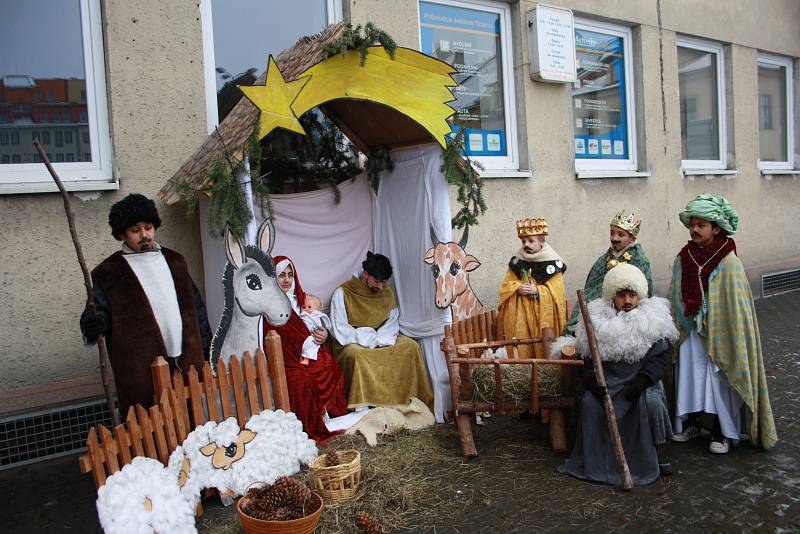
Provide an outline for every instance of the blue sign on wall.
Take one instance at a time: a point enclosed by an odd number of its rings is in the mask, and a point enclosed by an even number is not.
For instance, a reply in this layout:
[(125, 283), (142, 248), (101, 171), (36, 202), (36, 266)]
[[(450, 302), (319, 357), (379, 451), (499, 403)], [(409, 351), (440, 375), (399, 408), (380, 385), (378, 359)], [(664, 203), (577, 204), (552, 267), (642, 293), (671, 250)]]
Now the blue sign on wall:
[(574, 146), (576, 159), (629, 159), (629, 150), (626, 101), (625, 56), (623, 38), (588, 30), (575, 28), (575, 32), (578, 79), (572, 93), (575, 124)]
[(450, 104), (456, 111), (453, 117), (453, 131), (465, 130), (465, 150), (469, 156), (507, 156), (507, 148), (503, 76), (501, 56), (502, 50), (499, 14), (480, 10), (457, 7), (429, 2), (420, 2), (421, 51), (448, 63), (459, 72), (453, 77), (460, 83), (453, 90), (456, 100)]

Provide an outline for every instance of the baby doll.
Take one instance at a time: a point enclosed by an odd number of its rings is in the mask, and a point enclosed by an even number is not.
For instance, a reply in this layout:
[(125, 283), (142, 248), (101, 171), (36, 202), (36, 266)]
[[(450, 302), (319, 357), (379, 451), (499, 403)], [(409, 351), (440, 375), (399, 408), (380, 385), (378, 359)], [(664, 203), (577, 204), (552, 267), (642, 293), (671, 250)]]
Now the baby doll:
[[(332, 326), (329, 317), (320, 311), (322, 307), (322, 302), (320, 298), (307, 292), (304, 304), (301, 309), (300, 317), (311, 333), (321, 327), (330, 331)], [(312, 336), (308, 336), (304, 342), (302, 348), (302, 352), (301, 365), (309, 365), (311, 360), (316, 360), (319, 346), (314, 340)]]

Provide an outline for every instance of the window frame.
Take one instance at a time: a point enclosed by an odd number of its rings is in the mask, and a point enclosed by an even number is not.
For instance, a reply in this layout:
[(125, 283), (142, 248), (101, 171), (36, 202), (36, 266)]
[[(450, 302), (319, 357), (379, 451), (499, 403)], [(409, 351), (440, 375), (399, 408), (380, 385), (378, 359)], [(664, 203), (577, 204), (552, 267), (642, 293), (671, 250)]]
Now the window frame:
[[(612, 173), (622, 171), (626, 173), (638, 171), (638, 147), (637, 138), (638, 132), (635, 107), (636, 91), (633, 67), (633, 32), (631, 28), (626, 26), (579, 17), (575, 17), (574, 22), (575, 30), (583, 29), (622, 38), (625, 57), (624, 68), (626, 80), (626, 101), (625, 105), (628, 131), (628, 148), (629, 158), (605, 160), (599, 159), (585, 159), (579, 158), (573, 153), (576, 174), (600, 172), (608, 172)], [(572, 118), (572, 133), (571, 137), (574, 151), (574, 109), (573, 94), (570, 90), (570, 105)]]
[[(200, 0), (199, 7), (203, 48), (204, 74), (207, 132), (210, 136), (219, 124), (218, 117), (215, 63), (212, 5), (212, 0)], [(342, 0), (325, 0), (326, 6), (326, 21), (329, 26), (343, 20)]]
[[(691, 170), (718, 170), (727, 169), (727, 128), (725, 86), (725, 56), (724, 45), (709, 41), (683, 36), (677, 36), (677, 42), (676, 46), (709, 53), (716, 55), (716, 77), (718, 128), (718, 145), (719, 159), (681, 159), (682, 169)], [(678, 71), (678, 77), (679, 107), (680, 105), (680, 74)]]
[(470, 159), (480, 163), (484, 168), (480, 176), (487, 177), (502, 177), (508, 174), (516, 176), (519, 170), (519, 153), (516, 117), (516, 101), (517, 97), (513, 71), (513, 38), (511, 20), (512, 16), (511, 8), (508, 4), (492, 0), (416, 0), (417, 14), (418, 40), (418, 50), (422, 51), (422, 31), (419, 6), (420, 1), (454, 7), (498, 14), (500, 19), (501, 56), (503, 76), (503, 90), (504, 117), (506, 124), (506, 136), (507, 156), (470, 156)]
[[(102, 19), (101, 0), (79, 0), (84, 66), (86, 79), (87, 107), (92, 162), (53, 163), (66, 189), (72, 191), (114, 190), (119, 188), (119, 184), (113, 177), (112, 155), (105, 69), (105, 55), (102, 31)], [(58, 190), (49, 173), (41, 163), (21, 163), (7, 169), (0, 165), (0, 194), (11, 194), (45, 192), (54, 192)], [(36, 150), (31, 146), (31, 153)]]
[[(795, 136), (794, 127), (795, 123), (794, 112), (794, 62), (792, 58), (762, 52), (758, 52), (756, 63), (756, 109), (759, 110), (758, 94), (758, 67), (762, 65), (774, 67), (785, 67), (786, 114), (782, 119), (787, 132), (787, 161), (761, 161), (760, 142), (759, 140), (758, 165), (758, 170), (795, 170)], [(756, 122), (758, 126), (758, 131), (760, 136), (760, 117)]]

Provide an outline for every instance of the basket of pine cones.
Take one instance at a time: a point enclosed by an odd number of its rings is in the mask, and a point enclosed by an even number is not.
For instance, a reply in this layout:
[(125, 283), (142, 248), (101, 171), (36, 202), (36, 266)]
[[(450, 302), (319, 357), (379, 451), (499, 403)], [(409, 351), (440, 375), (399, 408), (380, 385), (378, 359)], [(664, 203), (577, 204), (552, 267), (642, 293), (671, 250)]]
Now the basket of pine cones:
[(322, 497), (318, 493), (314, 492), (304, 483), (289, 477), (279, 477), (274, 484), (250, 488), (238, 502), (237, 507), (245, 534), (310, 534), (315, 531), (323, 505)]
[(315, 490), (327, 501), (339, 502), (348, 500), (355, 495), (361, 480), (361, 471), (360, 452), (354, 449), (339, 451), (329, 448), (326, 453), (316, 458), (310, 465), (309, 472)]

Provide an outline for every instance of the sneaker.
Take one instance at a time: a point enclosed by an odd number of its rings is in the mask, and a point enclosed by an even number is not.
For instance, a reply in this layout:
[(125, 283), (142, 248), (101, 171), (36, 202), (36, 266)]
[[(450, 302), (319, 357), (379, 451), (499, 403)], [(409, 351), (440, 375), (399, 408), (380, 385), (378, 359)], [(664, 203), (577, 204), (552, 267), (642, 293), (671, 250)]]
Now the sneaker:
[(730, 449), (730, 442), (728, 438), (724, 438), (718, 439), (716, 438), (711, 441), (709, 445), (709, 452), (716, 454), (727, 454)]
[(694, 425), (690, 425), (684, 427), (683, 431), (679, 433), (674, 433), (671, 439), (675, 442), (686, 442), (703, 435), (703, 430), (700, 426)]
[(671, 462), (668, 460), (659, 460), (659, 466), (660, 476), (671, 476), (673, 473), (673, 468)]

